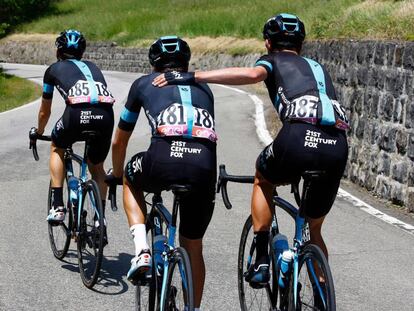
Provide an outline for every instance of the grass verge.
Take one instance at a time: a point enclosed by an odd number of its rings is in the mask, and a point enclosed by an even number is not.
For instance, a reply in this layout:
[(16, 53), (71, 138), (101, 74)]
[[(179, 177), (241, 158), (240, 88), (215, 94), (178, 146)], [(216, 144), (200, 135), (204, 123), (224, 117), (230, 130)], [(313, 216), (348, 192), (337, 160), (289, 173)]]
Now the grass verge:
[(42, 92), (40, 86), (28, 80), (14, 76), (3, 73), (0, 69), (0, 112), (6, 111), (30, 102), (40, 97)]
[[(151, 40), (160, 36), (173, 34), (192, 38), (200, 36), (219, 37), (224, 36), (261, 39), (261, 32), (264, 22), (272, 15), (282, 12), (297, 14), (305, 23), (309, 39), (330, 39), (334, 38), (363, 39), (412, 40), (414, 36), (414, 0), (282, 0), (151, 0), (123, 0), (113, 1), (91, 0), (63, 0), (54, 3), (53, 14), (19, 27), (17, 31), (31, 33), (58, 33), (64, 29), (76, 28), (84, 32), (88, 40), (112, 40), (121, 45), (132, 46), (144, 39)], [(233, 51), (237, 54), (242, 51)]]

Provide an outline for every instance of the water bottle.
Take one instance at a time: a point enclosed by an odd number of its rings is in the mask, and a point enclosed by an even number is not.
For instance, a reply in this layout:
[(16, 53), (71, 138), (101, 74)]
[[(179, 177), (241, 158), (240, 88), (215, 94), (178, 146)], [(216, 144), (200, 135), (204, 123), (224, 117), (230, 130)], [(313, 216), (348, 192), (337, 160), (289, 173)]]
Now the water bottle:
[(77, 204), (78, 197), (77, 194), (79, 182), (78, 178), (74, 177), (75, 176), (70, 176), (68, 179), (69, 193), (70, 199), (74, 206), (78, 205)]
[(162, 235), (158, 235), (154, 237), (153, 245), (154, 249), (154, 255), (155, 265), (157, 269), (157, 271), (161, 272), (163, 268), (164, 264), (164, 259), (163, 261), (162, 253), (164, 252), (166, 240), (166, 236)]
[(288, 278), (290, 267), (293, 257), (293, 253), (292, 251), (288, 249), (283, 252), (281, 257), (279, 271), (278, 283), (280, 288), (284, 288), (289, 285), (288, 284), (289, 280)]
[(278, 263), (282, 254), (284, 251), (289, 249), (288, 241), (286, 236), (282, 234), (279, 233), (274, 236), (272, 241), (273, 249), (274, 250), (276, 263)]

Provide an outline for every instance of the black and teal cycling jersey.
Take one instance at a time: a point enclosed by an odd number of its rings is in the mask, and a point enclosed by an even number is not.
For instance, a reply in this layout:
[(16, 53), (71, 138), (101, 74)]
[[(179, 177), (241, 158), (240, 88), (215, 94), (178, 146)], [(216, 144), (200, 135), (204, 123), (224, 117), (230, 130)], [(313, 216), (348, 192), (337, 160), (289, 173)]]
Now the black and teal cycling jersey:
[(344, 130), (349, 129), (349, 123), (345, 113), (345, 109), (339, 104), (331, 78), (323, 66), (314, 60), (299, 56), (290, 52), (283, 51), (279, 52), (270, 53), (259, 58), (255, 65), (264, 67), (268, 74), (265, 82), (271, 99), (282, 121), (291, 120), (327, 126), (334, 126), (339, 129)]
[(52, 100), (54, 87), (56, 87), (68, 105), (85, 104), (89, 103), (94, 104), (103, 103), (108, 104), (112, 104), (116, 101), (108, 89), (107, 84), (101, 71), (94, 63), (87, 61), (81, 61), (74, 59), (69, 59), (67, 60), (59, 61), (48, 67), (44, 75), (43, 84), (43, 98)]
[(179, 136), (204, 140), (206, 139), (212, 142), (216, 142), (217, 136), (215, 131), (214, 108), (214, 97), (209, 87), (205, 84), (179, 85), (170, 85), (160, 88), (153, 86), (151, 81), (160, 73), (154, 73), (138, 78), (132, 85), (124, 108), (120, 116), (119, 128), (126, 131), (133, 131), (142, 107), (147, 117), (154, 137)]

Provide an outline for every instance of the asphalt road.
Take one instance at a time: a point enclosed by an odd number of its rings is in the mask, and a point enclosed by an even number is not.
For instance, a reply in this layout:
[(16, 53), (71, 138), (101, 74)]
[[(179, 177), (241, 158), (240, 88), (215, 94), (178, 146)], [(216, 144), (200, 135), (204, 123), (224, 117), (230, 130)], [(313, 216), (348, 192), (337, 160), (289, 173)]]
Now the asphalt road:
[[(47, 235), (46, 208), (49, 175), (48, 168), (49, 144), (38, 142), (40, 161), (35, 162), (28, 147), (28, 130), (36, 125), (39, 101), (0, 115), (0, 310), (134, 310), (134, 289), (125, 278), (133, 251), (133, 246), (124, 212), (121, 207), (117, 213), (107, 212), (109, 244), (105, 249), (101, 278), (93, 291), (84, 287), (79, 276), (76, 255), (76, 247), (72, 242), (68, 256), (64, 261), (58, 261), (52, 256)], [(382, 221), (366, 213), (344, 198), (338, 198), (326, 221), (324, 230), (330, 254), (330, 263), (335, 281), (338, 311), (370, 310), (414, 310), (414, 235)], [(214, 216), (205, 238), (205, 257), (207, 268), (206, 288), (201, 310), (239, 310), (236, 269), (238, 245), (243, 224), (250, 211), (249, 207), (251, 187), (247, 185), (236, 185), (228, 188), (234, 207), (231, 211), (225, 210), (222, 200), (218, 196)], [(254, 121), (254, 106), (248, 96), (217, 86), (211, 85), (216, 101), (216, 128), (219, 135), (218, 150), (218, 163), (225, 163), (229, 172), (235, 174), (253, 174), (255, 160), (262, 148), (256, 136)], [(137, 75), (129, 73), (105, 72), (110, 89), (116, 98), (115, 115), (117, 120), (130, 86)], [(148, 148), (150, 132), (146, 117), (142, 114), (129, 144), (128, 156)], [(46, 66), (3, 64), (5, 71), (41, 83)], [(52, 114), (46, 133), (50, 130), (63, 111), (64, 104), (59, 95), (55, 92)], [(287, 217), (281, 217), (282, 230), (293, 231), (293, 223)], [(288, 187), (279, 192), (291, 199)], [(367, 197), (371, 204), (378, 204), (374, 199)], [(111, 167), (110, 156), (105, 165)]]

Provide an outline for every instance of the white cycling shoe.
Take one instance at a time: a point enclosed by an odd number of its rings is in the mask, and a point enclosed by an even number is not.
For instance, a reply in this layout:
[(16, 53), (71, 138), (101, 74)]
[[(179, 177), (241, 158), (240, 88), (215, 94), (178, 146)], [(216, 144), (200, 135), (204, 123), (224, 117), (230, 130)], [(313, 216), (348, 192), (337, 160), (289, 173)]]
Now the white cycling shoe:
[(127, 274), (127, 278), (130, 282), (134, 284), (134, 285), (142, 281), (144, 281), (148, 279), (152, 275), (149, 272), (151, 271), (152, 263), (152, 257), (149, 250), (145, 249), (141, 251), (139, 255), (134, 257), (131, 261), (131, 266)]
[(64, 207), (62, 206), (58, 207), (56, 209), (52, 208), (49, 210), (49, 214), (46, 219), (50, 224), (54, 224), (57, 225), (63, 222), (65, 218), (66, 211)]

